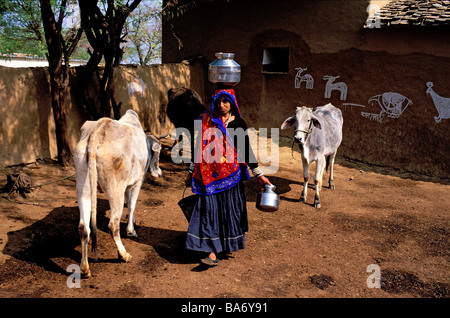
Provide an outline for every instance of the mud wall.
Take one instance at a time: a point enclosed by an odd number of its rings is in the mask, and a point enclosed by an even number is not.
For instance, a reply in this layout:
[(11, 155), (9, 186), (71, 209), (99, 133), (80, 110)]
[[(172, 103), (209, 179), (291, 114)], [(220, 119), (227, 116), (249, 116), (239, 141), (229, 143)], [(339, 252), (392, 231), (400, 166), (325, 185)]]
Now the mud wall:
[[(450, 103), (441, 106), (439, 111), (432, 96), (436, 94), (450, 98), (450, 89), (447, 80), (450, 69), (450, 59), (417, 53), (402, 55), (392, 55), (385, 52), (372, 52), (350, 49), (332, 54), (314, 54), (301, 56), (301, 61), (294, 56), (293, 60), (307, 70), (302, 74), (310, 74), (314, 81), (313, 88), (308, 89), (304, 81), (296, 88), (296, 73), (289, 74), (284, 77), (276, 76), (266, 76), (260, 81), (250, 81), (250, 91), (263, 91), (259, 98), (240, 101), (244, 105), (252, 105), (244, 113), (256, 127), (279, 127), (286, 118), (293, 115), (297, 106), (313, 107), (331, 103), (342, 110), (344, 119), (343, 141), (337, 155), (378, 165), (435, 176), (450, 177), (450, 167), (446, 159), (450, 153), (450, 136), (447, 132), (450, 125), (450, 119), (441, 119), (439, 113), (449, 118)], [(339, 76), (334, 83), (344, 83), (346, 96), (342, 96), (339, 89), (330, 90), (330, 97), (326, 99), (327, 81), (323, 79), (326, 75)], [(293, 135), (293, 130), (286, 130), (279, 133), (289, 138)]]
[[(403, 29), (363, 29), (369, 5), (387, 3), (382, 1), (323, 0), (319, 1), (259, 1), (249, 0), (245, 1), (216, 1), (198, 4), (195, 8), (172, 23), (174, 27), (163, 28), (163, 62), (178, 62), (186, 58), (204, 64), (206, 101), (215, 88), (207, 80), (207, 66), (215, 59), (214, 52), (234, 52), (242, 71), (241, 82), (235, 87), (241, 111), (249, 126), (257, 128), (279, 127), (286, 118), (294, 113), (297, 106), (313, 107), (331, 103), (342, 110), (344, 117), (344, 137), (338, 156), (412, 172), (450, 178), (450, 167), (446, 159), (450, 154), (450, 136), (447, 132), (450, 122), (450, 99), (442, 99), (438, 107), (431, 94), (435, 93), (444, 98), (450, 98), (448, 76), (450, 69), (450, 51), (449, 30), (436, 28)], [(283, 73), (265, 73), (262, 69), (264, 50), (273, 48), (288, 48), (288, 70)], [(326, 76), (339, 76), (329, 86), (330, 96), (326, 96), (327, 84)], [(340, 92), (334, 84), (344, 82), (347, 94), (341, 98)], [(313, 80), (312, 87), (308, 88), (305, 81), (298, 83), (307, 73)], [(183, 42), (183, 47), (179, 51), (173, 30)], [(291, 138), (293, 131), (280, 131), (282, 137)], [(299, 68), (307, 69), (299, 74)]]
[[(2, 167), (24, 163), (34, 162), (38, 159), (56, 158), (57, 154), (54, 120), (51, 105), (48, 70), (44, 67), (26, 68), (14, 68), (0, 67), (0, 134), (0, 163)], [(122, 67), (117, 71), (116, 94), (116, 102), (122, 102), (121, 114), (128, 109), (132, 109), (138, 112), (144, 130), (157, 134), (165, 133), (173, 127), (166, 115), (167, 97), (167, 89), (174, 87), (186, 86), (195, 88), (203, 95), (203, 77), (198, 75), (195, 67), (182, 64), (167, 64), (163, 65), (138, 67), (134, 66)], [(72, 68), (70, 82), (66, 98), (66, 106), (68, 114), (68, 139), (73, 151), (80, 136), (80, 128), (86, 119), (80, 110), (79, 99), (76, 92), (77, 82), (77, 68)]]

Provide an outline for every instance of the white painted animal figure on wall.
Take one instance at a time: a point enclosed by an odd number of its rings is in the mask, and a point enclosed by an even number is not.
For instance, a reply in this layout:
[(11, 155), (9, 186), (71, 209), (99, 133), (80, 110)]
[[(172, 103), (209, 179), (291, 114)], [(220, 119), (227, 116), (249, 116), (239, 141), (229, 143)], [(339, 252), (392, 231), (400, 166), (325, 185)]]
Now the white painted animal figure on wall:
[(440, 123), (442, 119), (446, 119), (450, 118), (450, 98), (447, 98), (439, 96), (432, 88), (433, 87), (433, 83), (431, 82), (427, 82), (427, 86), (428, 88), (426, 92), (428, 94), (431, 96), (439, 116), (435, 116), (434, 119), (436, 123)]
[(390, 118), (399, 118), (400, 116), (408, 106), (412, 104), (411, 100), (405, 96), (401, 94), (393, 92), (386, 92), (379, 95), (372, 96), (368, 101), (369, 104), (373, 103), (377, 103), (381, 110), (379, 114), (363, 112), (360, 113), (363, 117), (375, 120), (380, 123), (383, 123), (383, 118), (386, 116)]
[(347, 94), (348, 89), (346, 84), (343, 82), (332, 83), (341, 76), (329, 76), (327, 75), (322, 78), (328, 82), (326, 84), (324, 98), (330, 98), (333, 90), (336, 90), (340, 92), (340, 100), (346, 100)]
[(308, 69), (306, 68), (296, 68), (297, 72), (298, 71), (295, 78), (295, 88), (300, 88), (301, 83), (305, 81), (305, 85), (306, 89), (313, 89), (314, 81), (313, 77), (309, 74), (305, 74), (303, 75), (300, 74)]

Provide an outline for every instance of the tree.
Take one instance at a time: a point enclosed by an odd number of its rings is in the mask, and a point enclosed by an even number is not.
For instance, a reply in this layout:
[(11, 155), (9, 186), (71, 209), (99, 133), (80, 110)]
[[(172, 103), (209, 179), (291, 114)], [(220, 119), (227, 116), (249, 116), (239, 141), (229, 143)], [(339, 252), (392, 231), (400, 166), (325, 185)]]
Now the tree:
[(65, 106), (65, 94), (69, 81), (69, 60), (82, 34), (81, 28), (68, 33), (64, 39), (62, 32), (62, 26), (67, 6), (67, 0), (61, 0), (59, 7), (58, 19), (56, 19), (50, 0), (39, 0), (41, 8), (41, 13), (45, 36), (48, 52), (47, 57), (49, 64), (50, 83), (52, 106), (55, 123), (58, 154), (58, 162), (64, 166), (70, 165), (72, 159), (71, 152), (67, 137), (67, 114)]
[(1, 34), (0, 41), (0, 49), (2, 54), (21, 53), (25, 53), (29, 55), (36, 55), (45, 58), (46, 48), (45, 40), (42, 28), (40, 7), (38, 1), (20, 0), (0, 0), (0, 9), (2, 13), (0, 16), (0, 30)]
[(65, 106), (65, 94), (69, 79), (69, 60), (75, 49), (82, 33), (82, 29), (63, 27), (65, 18), (68, 14), (68, 6), (76, 4), (75, 0), (9, 0), (0, 0), (0, 30), (2, 34), (0, 41), (0, 46), (2, 53), (23, 53), (30, 55), (46, 56), (49, 64), (51, 99), (56, 131), (56, 137), (58, 153), (58, 162), (66, 167), (71, 161), (71, 152), (67, 138), (67, 116)]
[[(182, 15), (189, 10), (196, 6), (196, 2), (193, 0), (185, 0), (181, 3), (177, 0), (164, 0), (163, 3), (164, 4), (162, 10), (162, 16), (164, 20), (169, 21)], [(172, 34), (178, 43), (178, 49), (180, 50), (183, 46), (182, 40), (177, 36), (174, 27), (172, 23), (170, 23)]]
[(147, 65), (159, 61), (161, 56), (162, 43), (161, 14), (162, 16), (161, 4), (161, 0), (143, 0), (142, 4), (133, 11), (125, 25), (127, 45), (126, 58), (130, 58), (133, 61), (138, 61), (140, 65)]
[[(82, 27), (93, 50), (90, 54), (90, 58), (83, 71), (83, 85), (81, 89), (82, 103), (87, 112), (93, 120), (102, 117), (109, 117), (112, 109), (113, 113), (115, 119), (119, 119), (121, 103), (117, 104), (114, 96), (115, 80), (115, 70), (119, 65), (122, 60), (123, 52), (121, 45), (124, 41), (124, 36), (123, 31), (126, 20), (132, 11), (137, 7), (141, 0), (132, 0), (134, 1), (124, 0), (79, 0)], [(99, 87), (99, 97), (100, 107), (97, 106), (94, 98), (89, 95), (89, 86), (95, 73), (97, 76)], [(99, 73), (98, 66), (103, 57), (104, 63), (103, 73)]]

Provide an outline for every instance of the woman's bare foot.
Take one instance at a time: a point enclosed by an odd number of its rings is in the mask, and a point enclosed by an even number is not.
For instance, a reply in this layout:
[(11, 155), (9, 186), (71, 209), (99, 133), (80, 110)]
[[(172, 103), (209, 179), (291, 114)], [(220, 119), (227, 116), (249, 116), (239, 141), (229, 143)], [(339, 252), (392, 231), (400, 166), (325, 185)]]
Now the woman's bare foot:
[(200, 260), (201, 264), (203, 264), (209, 266), (214, 266), (218, 265), (218, 260), (216, 255), (213, 251), (212, 253), (210, 253), (208, 257), (205, 258)]

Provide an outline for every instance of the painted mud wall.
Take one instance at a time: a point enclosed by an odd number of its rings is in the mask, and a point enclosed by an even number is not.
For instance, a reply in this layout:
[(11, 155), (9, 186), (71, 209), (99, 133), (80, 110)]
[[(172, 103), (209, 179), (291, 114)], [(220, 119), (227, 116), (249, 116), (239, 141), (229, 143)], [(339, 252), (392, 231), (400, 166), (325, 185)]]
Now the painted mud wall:
[[(14, 68), (0, 67), (0, 134), (0, 163), (2, 167), (24, 163), (34, 162), (38, 159), (56, 158), (57, 154), (54, 120), (51, 105), (48, 70), (44, 67), (26, 68)], [(203, 79), (193, 67), (183, 64), (167, 64), (151, 66), (123, 66), (117, 71), (116, 94), (116, 102), (122, 102), (121, 114), (125, 113), (126, 109), (132, 109), (138, 112), (144, 130), (156, 134), (160, 134), (171, 131), (173, 127), (166, 115), (167, 97), (168, 88), (183, 86), (192, 87), (203, 94)], [(72, 152), (79, 139), (81, 126), (86, 120), (78, 104), (79, 100), (76, 95), (77, 79), (77, 68), (71, 68), (71, 77), (66, 99), (66, 106), (68, 114), (68, 137)]]
[[(170, 29), (165, 27), (163, 35), (163, 62), (178, 62), (184, 59), (203, 64), (206, 78), (208, 64), (213, 61), (215, 52), (234, 52), (242, 70), (241, 81), (235, 88), (242, 113), (250, 127), (261, 128), (280, 127), (281, 123), (295, 112), (297, 106), (319, 106), (330, 102), (342, 110), (344, 118), (344, 137), (337, 155), (363, 162), (446, 178), (450, 178), (450, 166), (447, 159), (450, 154), (450, 112), (450, 87), (448, 79), (450, 68), (450, 30), (445, 28), (385, 29), (362, 29), (367, 17), (367, 7), (377, 1), (349, 1), (345, 0), (313, 1), (215, 1), (197, 4), (196, 8), (172, 23), (177, 36), (184, 42), (180, 51)], [(288, 71), (283, 73), (264, 73), (262, 68), (264, 51), (273, 48), (288, 48)], [(205, 101), (212, 94), (213, 86), (205, 79)], [(280, 135), (290, 138), (294, 132), (286, 129)], [(312, 87), (307, 85), (305, 74), (313, 79)], [(326, 80), (326, 76), (338, 78)], [(300, 68), (306, 69), (299, 74)]]

